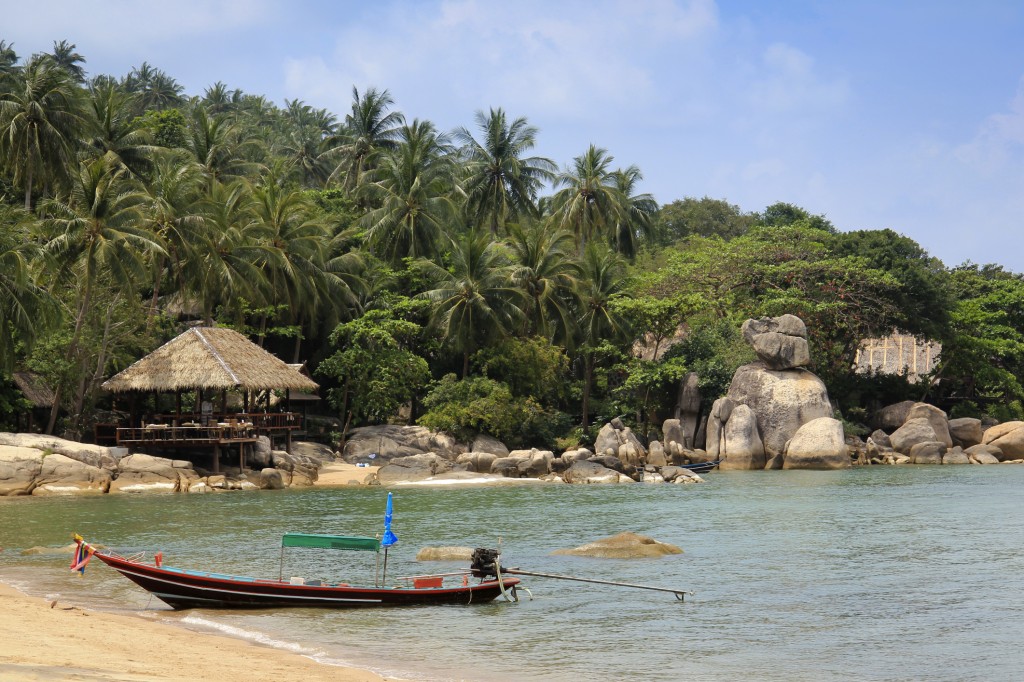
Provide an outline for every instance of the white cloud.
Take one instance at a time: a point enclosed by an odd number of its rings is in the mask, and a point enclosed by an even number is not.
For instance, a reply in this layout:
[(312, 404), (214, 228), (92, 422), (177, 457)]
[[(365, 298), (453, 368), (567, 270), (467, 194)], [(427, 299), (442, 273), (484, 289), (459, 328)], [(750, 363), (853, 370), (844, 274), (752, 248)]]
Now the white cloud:
[(776, 112), (797, 112), (807, 109), (818, 111), (842, 105), (848, 99), (849, 89), (843, 80), (827, 80), (817, 74), (813, 58), (797, 48), (781, 43), (774, 43), (764, 50), (759, 68), (753, 75), (748, 100), (752, 106)]
[(1005, 172), (1011, 165), (1014, 172), (1020, 173), (1019, 164), (1024, 158), (1024, 77), (1018, 82), (1018, 89), (1009, 106), (1009, 111), (993, 114), (986, 119), (973, 139), (969, 142), (958, 147), (955, 151), (956, 158), (981, 173), (992, 174)]
[[(537, 117), (588, 118), (613, 115), (652, 97), (656, 89), (651, 67), (643, 61), (653, 46), (697, 39), (716, 27), (715, 6), (706, 0), (696, 0), (681, 7), (666, 0), (648, 3), (587, 2), (494, 4), (469, 0), (449, 0), (437, 6), (397, 5), (382, 14), (378, 23), (345, 28), (337, 35), (335, 52), (327, 62), (319, 64), (316, 57), (295, 57), (289, 64), (287, 85), (289, 96), (312, 100), (313, 94), (341, 91), (347, 104), (350, 85), (387, 87), (406, 111), (423, 111), (431, 99), (442, 98), (467, 112), (495, 105)], [(339, 101), (324, 102), (323, 106), (339, 106)]]

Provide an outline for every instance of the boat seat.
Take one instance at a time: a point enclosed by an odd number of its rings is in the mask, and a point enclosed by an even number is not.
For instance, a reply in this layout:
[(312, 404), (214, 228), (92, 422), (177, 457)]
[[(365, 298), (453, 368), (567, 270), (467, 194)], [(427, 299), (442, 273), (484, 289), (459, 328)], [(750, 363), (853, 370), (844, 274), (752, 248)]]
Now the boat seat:
[(413, 588), (425, 588), (442, 587), (443, 581), (443, 576), (429, 576), (427, 577), (414, 578), (413, 583)]

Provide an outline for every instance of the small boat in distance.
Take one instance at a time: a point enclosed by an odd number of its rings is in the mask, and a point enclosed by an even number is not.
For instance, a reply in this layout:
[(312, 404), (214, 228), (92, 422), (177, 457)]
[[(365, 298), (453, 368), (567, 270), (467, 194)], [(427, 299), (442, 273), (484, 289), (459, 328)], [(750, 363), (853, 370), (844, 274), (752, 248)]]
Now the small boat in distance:
[[(470, 569), (456, 573), (410, 576), (397, 579), (409, 583), (388, 588), (382, 580), (369, 587), (297, 578), (264, 579), (163, 566), (160, 552), (150, 564), (141, 557), (124, 557), (112, 551), (97, 549), (76, 534), (78, 549), (72, 570), (83, 570), (90, 557), (94, 556), (175, 609), (202, 608), (235, 608), (319, 607), (340, 608), (409, 605), (466, 604), (490, 602), (500, 596), (515, 601), (515, 588), (520, 579), (498, 576), (492, 577)], [(299, 547), (380, 552), (381, 542), (378, 538), (289, 533), (282, 537), (282, 561), (285, 547)], [(455, 584), (444, 585), (447, 577)]]
[(721, 460), (715, 460), (717, 461), (696, 463), (677, 465), (695, 473), (705, 473), (717, 467), (721, 462)]

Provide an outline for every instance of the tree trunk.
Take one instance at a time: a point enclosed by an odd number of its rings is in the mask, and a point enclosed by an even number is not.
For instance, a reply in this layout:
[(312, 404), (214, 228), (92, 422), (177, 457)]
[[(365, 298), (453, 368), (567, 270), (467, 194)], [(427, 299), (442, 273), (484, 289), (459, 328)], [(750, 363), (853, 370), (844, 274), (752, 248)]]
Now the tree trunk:
[(31, 191), (33, 178), (31, 165), (30, 164), (26, 171), (25, 189), (24, 198), (24, 207), (26, 211), (31, 211)]
[(589, 425), (589, 407), (593, 368), (593, 353), (587, 353), (584, 359), (584, 381), (581, 410), (582, 414), (581, 425), (585, 432)]
[[(73, 358), (77, 355), (77, 349), (84, 320), (88, 308), (91, 303), (92, 285), (92, 278), (87, 274), (85, 290), (83, 293), (83, 298), (76, 319), (75, 329), (67, 352), (67, 356)], [(54, 390), (54, 403), (50, 415), (46, 431), (46, 435), (52, 435), (59, 410), (60, 402), (62, 395), (62, 387), (59, 383)]]

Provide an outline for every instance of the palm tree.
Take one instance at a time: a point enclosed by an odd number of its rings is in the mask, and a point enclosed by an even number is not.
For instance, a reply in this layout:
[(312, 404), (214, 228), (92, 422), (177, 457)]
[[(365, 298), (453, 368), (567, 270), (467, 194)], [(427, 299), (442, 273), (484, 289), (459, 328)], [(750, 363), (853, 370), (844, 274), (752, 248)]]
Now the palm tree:
[(579, 349), (584, 365), (584, 380), (581, 409), (582, 415), (582, 428), (587, 429), (589, 422), (589, 409), (597, 347), (603, 340), (617, 336), (625, 330), (626, 322), (615, 310), (611, 304), (614, 297), (622, 294), (624, 289), (623, 264), (618, 256), (602, 244), (591, 243), (584, 253), (579, 290), (579, 313), (577, 327)]
[(89, 145), (94, 153), (124, 168), (136, 178), (143, 176), (150, 168), (153, 155), (157, 148), (150, 144), (146, 132), (137, 126), (135, 112), (137, 96), (123, 92), (114, 85), (108, 84), (91, 90), (86, 119)]
[(145, 183), (141, 203), (143, 219), (149, 232), (160, 239), (167, 254), (156, 254), (153, 261), (153, 289), (149, 314), (150, 322), (156, 312), (165, 277), (169, 277), (176, 286), (176, 291), (182, 292), (188, 289), (187, 281), (195, 277), (201, 277), (201, 259), (197, 257), (196, 250), (202, 248), (206, 234), (205, 223), (200, 204), (203, 197), (204, 178), (197, 164), (174, 153), (163, 153), (157, 156), (151, 178)]
[(643, 177), (638, 167), (632, 165), (623, 170), (618, 170), (613, 173), (616, 188), (623, 199), (623, 210), (615, 229), (612, 246), (618, 252), (631, 258), (635, 257), (639, 238), (652, 238), (653, 224), (653, 217), (658, 211), (658, 205), (653, 196), (647, 193), (635, 194), (636, 186)]
[[(104, 158), (81, 163), (67, 198), (50, 200), (45, 205), (47, 239), (43, 251), (56, 262), (58, 279), (73, 283), (78, 293), (73, 334), (69, 345), (68, 357), (76, 358), (83, 323), (92, 303), (94, 291), (100, 280), (127, 291), (134, 291), (139, 283), (146, 280), (146, 255), (165, 253), (157, 238), (146, 230), (140, 219), (140, 202), (142, 198), (125, 180), (125, 171), (111, 166)], [(47, 432), (52, 431), (59, 405), (61, 388), (58, 386)]]
[(184, 302), (194, 302), (198, 304), (205, 324), (212, 325), (217, 306), (222, 305), (233, 311), (235, 318), (241, 321), (240, 303), (244, 300), (260, 300), (268, 287), (263, 265), (266, 259), (260, 240), (260, 231), (253, 214), (251, 187), (241, 179), (227, 185), (216, 182), (201, 203), (204, 228), (198, 242), (192, 245), (192, 256), (195, 267), (190, 270), (191, 276), (184, 279), (184, 288), (179, 294)]
[(509, 124), (503, 109), (490, 109), (489, 115), (479, 110), (475, 117), (483, 139), (478, 142), (465, 127), (455, 130), (455, 140), (465, 146), (464, 153), (468, 160), (463, 186), (467, 198), (466, 209), (475, 224), (489, 223), (492, 234), (496, 235), (506, 221), (515, 221), (521, 216), (537, 216), (536, 199), (542, 184), (553, 177), (556, 166), (551, 160), (541, 157), (524, 157), (525, 153), (534, 147), (537, 129), (529, 125), (524, 117), (517, 118)]
[(0, 151), (4, 164), (12, 173), (14, 182), (24, 187), (24, 208), (31, 209), (34, 184), (66, 179), (69, 169), (73, 167), (82, 126), (81, 105), (81, 92), (66, 71), (55, 64), (51, 58), (32, 58), (15, 78), (14, 86), (11, 90), (0, 93)]
[(201, 101), (204, 107), (212, 114), (226, 113), (234, 109), (242, 96), (242, 91), (238, 89), (230, 90), (227, 85), (220, 81), (218, 81), (205, 90)]
[(571, 305), (581, 272), (574, 253), (575, 245), (572, 233), (538, 222), (530, 226), (510, 225), (508, 242), (514, 264), (512, 282), (522, 290), (529, 304), (526, 308), (524, 336), (537, 335), (568, 345), (574, 328)]
[[(327, 304), (336, 284), (335, 278), (326, 271), (326, 249), (328, 235), (323, 223), (318, 219), (312, 203), (304, 192), (283, 188), (274, 176), (264, 177), (262, 184), (252, 188), (254, 224), (254, 232), (258, 235), (267, 283), (268, 303), (283, 306), (289, 321), (299, 326), (313, 317), (318, 308)], [(302, 341), (299, 335), (297, 344)]]
[(32, 237), (31, 230), (35, 222), (29, 213), (0, 203), (0, 300), (0, 368), (10, 371), (14, 363), (15, 349), (18, 344), (30, 346), (40, 332), (57, 317), (57, 307), (49, 292), (39, 286), (33, 276), (32, 264), (38, 260), (38, 246)]
[(452, 242), (451, 262), (449, 268), (427, 261), (419, 261), (420, 268), (434, 283), (434, 288), (421, 294), (433, 304), (432, 323), (463, 357), (462, 378), (467, 377), (469, 370), (469, 358), (486, 340), (507, 335), (514, 327), (523, 314), (517, 305), (523, 298), (521, 291), (511, 283), (512, 269), (505, 247), (491, 238), (489, 233), (470, 230), (458, 242)]
[(570, 230), (576, 235), (581, 253), (585, 248), (586, 244), (597, 236), (610, 235), (624, 215), (624, 197), (618, 188), (615, 174), (609, 169), (614, 158), (605, 150), (591, 145), (583, 155), (575, 158), (572, 165), (555, 178), (554, 188), (562, 188), (554, 195), (552, 209), (554, 219), (564, 228)]
[(13, 43), (8, 43), (4, 40), (0, 40), (0, 86), (2, 83), (3, 79), (17, 71), (18, 56), (14, 48)]
[(244, 143), (239, 142), (239, 129), (229, 121), (225, 115), (210, 115), (202, 105), (194, 107), (189, 125), (189, 136), (187, 146), (194, 159), (203, 169), (210, 186), (215, 182), (226, 182), (230, 179), (244, 175), (254, 165), (244, 159), (243, 150)]
[(138, 101), (140, 108), (140, 113), (147, 110), (154, 109), (160, 110), (181, 104), (184, 88), (171, 77), (161, 70), (153, 67), (144, 61), (141, 66), (133, 69), (125, 79), (124, 86), (129, 92), (139, 93), (140, 97)]
[(438, 134), (430, 122), (414, 120), (412, 124), (403, 127), (400, 132), (401, 142), (397, 148), (381, 157), (379, 166), (368, 173), (360, 195), (368, 199), (368, 204), (379, 207), (367, 212), (360, 223), (367, 229), (367, 241), (374, 247), (376, 254), (395, 266), (405, 258), (434, 257), (440, 239), (454, 219), (456, 208), (450, 197), (453, 180), (453, 170), (445, 136)]
[(336, 137), (326, 142), (328, 158), (341, 157), (332, 175), (332, 179), (343, 176), (345, 184), (350, 190), (361, 185), (363, 172), (374, 167), (376, 157), (381, 151), (393, 149), (397, 144), (404, 118), (401, 113), (389, 111), (394, 102), (387, 90), (381, 91), (371, 87), (361, 95), (354, 86), (351, 111), (346, 117), (342, 129)]
[(68, 42), (67, 40), (62, 40), (58, 42), (54, 41), (53, 51), (50, 55), (58, 66), (64, 69), (76, 83), (85, 84), (85, 69), (80, 65), (85, 63), (86, 59), (75, 51), (76, 45)]

